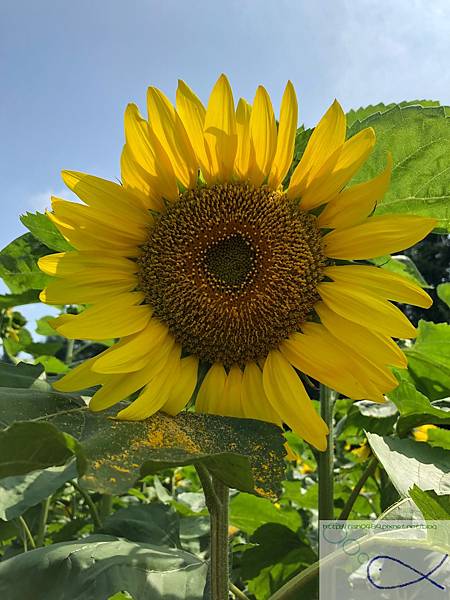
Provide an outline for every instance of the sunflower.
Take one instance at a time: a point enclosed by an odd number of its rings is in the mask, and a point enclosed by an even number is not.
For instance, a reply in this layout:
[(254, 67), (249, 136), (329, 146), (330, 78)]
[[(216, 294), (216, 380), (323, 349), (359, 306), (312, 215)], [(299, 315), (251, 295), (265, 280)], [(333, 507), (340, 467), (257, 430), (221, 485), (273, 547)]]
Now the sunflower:
[(48, 216), (75, 250), (42, 257), (39, 268), (56, 278), (40, 293), (43, 303), (88, 305), (80, 315), (65, 314), (53, 320), (53, 327), (67, 339), (117, 339), (113, 346), (78, 366), (53, 385), (64, 392), (100, 385), (89, 404), (97, 412), (131, 396), (135, 399), (118, 413), (118, 419), (141, 420), (160, 410), (173, 415), (182, 410), (194, 395), (197, 412), (258, 419), (288, 426), (318, 449), (326, 448), (327, 425), (320, 419), (303, 385), (299, 371), (351, 398), (383, 401), (383, 394), (398, 385), (389, 366), (405, 367), (407, 360), (392, 338), (413, 338), (417, 332), (400, 310), (388, 301), (406, 302), (428, 308), (431, 298), (411, 281), (363, 262), (411, 246), (431, 231), (436, 220), (409, 215), (372, 216), (375, 205), (388, 188), (392, 165), (389, 155), (385, 169), (370, 181), (346, 188), (375, 145), (375, 132), (368, 127), (346, 141), (346, 117), (336, 100), (314, 129), (299, 163), (292, 167), (298, 115), (296, 94), (290, 81), (285, 88), (277, 125), (268, 92), (259, 86), (252, 105), (240, 98), (236, 108), (228, 80), (223, 74), (214, 86), (206, 109), (191, 89), (181, 80), (176, 93), (176, 109), (161, 91), (152, 87), (148, 90), (148, 119), (143, 118), (133, 103), (125, 111), (125, 143), (121, 159), (122, 185), (78, 172), (63, 171), (64, 182), (85, 204), (54, 198)]

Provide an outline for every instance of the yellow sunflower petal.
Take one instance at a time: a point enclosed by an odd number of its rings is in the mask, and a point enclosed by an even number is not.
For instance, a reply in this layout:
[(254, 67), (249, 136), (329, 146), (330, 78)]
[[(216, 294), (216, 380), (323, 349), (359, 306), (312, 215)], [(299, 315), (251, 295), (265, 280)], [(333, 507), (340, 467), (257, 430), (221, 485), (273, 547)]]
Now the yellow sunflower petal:
[(357, 260), (367, 259), (399, 251), (409, 247), (421, 240), (435, 227), (437, 220), (430, 218), (411, 215), (382, 215), (368, 218), (364, 223), (345, 229), (332, 231), (324, 237), (324, 250), (327, 256), (338, 259)]
[(138, 226), (134, 223), (110, 214), (95, 208), (86, 206), (54, 197), (51, 200), (53, 213), (58, 220), (63, 223), (74, 226), (88, 233), (94, 234), (100, 239), (105, 241), (114, 240), (114, 243), (124, 246), (132, 244), (141, 244), (146, 240), (148, 233), (145, 222)]
[(109, 375), (101, 389), (96, 392), (90, 401), (89, 408), (94, 411), (98, 411), (103, 410), (125, 399), (132, 394), (145, 386), (161, 372), (167, 373), (166, 364), (168, 359), (168, 355), (165, 362), (154, 363), (153, 361), (147, 362), (145, 367), (135, 372), (116, 375)]
[(90, 277), (84, 276), (84, 281), (78, 281), (74, 279), (53, 281), (40, 293), (39, 297), (42, 302), (49, 304), (58, 304), (91, 303), (109, 299), (110, 298), (126, 292), (130, 292), (136, 288), (138, 283), (135, 275), (127, 275), (120, 278), (114, 279), (112, 274), (110, 275), (111, 281), (100, 281), (95, 277), (95, 273), (89, 272)]
[(144, 209), (139, 198), (119, 184), (90, 175), (74, 171), (68, 171), (66, 170), (62, 172), (62, 178), (65, 184), (84, 202), (90, 206), (115, 215), (116, 217), (136, 224), (140, 228), (145, 224), (151, 223), (152, 219), (151, 215)]
[(225, 382), (224, 390), (220, 404), (215, 406), (218, 413), (224, 416), (239, 417), (243, 417), (244, 415), (241, 401), (242, 371), (237, 365), (233, 365), (230, 369)]
[(298, 119), (298, 105), (295, 90), (291, 82), (288, 80), (283, 96), (281, 104), (276, 151), (269, 177), (268, 184), (272, 189), (277, 189), (283, 181), (291, 165), (293, 156)]
[(417, 333), (415, 328), (401, 311), (386, 300), (377, 297), (368, 291), (344, 284), (324, 282), (318, 285), (318, 291), (322, 299), (330, 309), (343, 317), (390, 337), (407, 338), (416, 337)]
[(161, 410), (171, 415), (176, 415), (184, 408), (191, 398), (197, 384), (198, 362), (198, 358), (193, 356), (189, 356), (181, 359), (180, 373), (178, 378), (176, 379), (172, 388), (168, 399), (162, 407)]
[(345, 355), (341, 354), (337, 341), (323, 328), (318, 327), (309, 329), (303, 333), (295, 333), (280, 345), (280, 351), (291, 364), (301, 371), (328, 386), (353, 399), (362, 399), (366, 397), (366, 390), (355, 374)]
[(348, 284), (362, 287), (369, 290), (374, 294), (390, 300), (402, 303), (407, 303), (425, 308), (429, 308), (432, 304), (432, 299), (423, 289), (416, 285), (411, 281), (401, 276), (379, 268), (374, 266), (360, 265), (343, 265), (325, 268), (324, 274), (335, 281), (344, 284)]
[(325, 175), (319, 178), (310, 185), (302, 196), (301, 205), (304, 210), (311, 210), (316, 207), (327, 202), (343, 188), (367, 159), (373, 148), (375, 143), (375, 131), (371, 128), (366, 128), (345, 142), (339, 155), (339, 157), (331, 173)]
[[(291, 178), (288, 193), (289, 198), (301, 197), (309, 184), (327, 163), (329, 172), (333, 168), (338, 157), (338, 153), (345, 141), (346, 129), (346, 117), (339, 103), (335, 100), (331, 106), (316, 126), (310, 138), (304, 153)], [(335, 160), (329, 161), (330, 157), (335, 157)]]
[(93, 366), (93, 370), (102, 373), (110, 374), (132, 372), (140, 369), (150, 360), (156, 363), (165, 359), (175, 342), (173, 336), (169, 333), (168, 328), (156, 319), (151, 318), (147, 326), (137, 333), (126, 337), (112, 347), (109, 353), (100, 357)]
[(273, 408), (268, 399), (264, 390), (262, 373), (256, 363), (246, 363), (242, 380), (241, 395), (242, 409), (245, 417), (264, 421), (274, 423), (281, 427), (281, 420), (279, 416)]
[(392, 170), (392, 156), (388, 152), (386, 168), (376, 177), (368, 181), (356, 185), (344, 190), (328, 203), (318, 218), (319, 226), (325, 228), (347, 228), (365, 221), (375, 208), (377, 202), (381, 200), (389, 187)]
[(197, 165), (193, 150), (180, 117), (178, 116), (169, 100), (161, 91), (153, 87), (149, 87), (147, 97), (148, 112), (150, 125), (168, 156), (170, 160), (177, 178), (186, 188), (191, 188), (195, 187), (197, 179)]
[(204, 137), (209, 150), (211, 165), (209, 173), (210, 180), (208, 183), (219, 181), (221, 182), (231, 180), (237, 146), (236, 121), (235, 109), (231, 87), (225, 75), (221, 75), (213, 88), (209, 100), (204, 123)]
[(112, 255), (102, 254), (91, 252), (63, 252), (61, 253), (56, 253), (42, 257), (38, 261), (38, 266), (44, 272), (52, 276), (59, 277), (70, 277), (76, 274), (88, 272), (94, 270), (99, 274), (103, 269), (107, 274), (111, 271), (125, 275), (138, 272), (138, 267), (136, 263), (125, 258)]
[(130, 103), (125, 112), (125, 132), (126, 142), (133, 157), (150, 176), (152, 187), (159, 197), (165, 198), (169, 200), (175, 200), (178, 196), (178, 190), (174, 170), (167, 155), (146, 120), (142, 118), (136, 105)]
[(137, 399), (117, 414), (117, 418), (121, 420), (141, 420), (147, 418), (159, 410), (168, 400), (172, 389), (179, 376), (181, 366), (180, 362), (181, 346), (177, 344), (171, 352), (167, 360), (164, 370), (160, 371), (146, 386)]
[(254, 160), (249, 172), (249, 180), (256, 186), (260, 186), (269, 174), (275, 154), (277, 145), (277, 132), (275, 119), (272, 104), (269, 96), (264, 87), (259, 86), (256, 92), (250, 118), (250, 142), (253, 150)]
[(128, 144), (124, 144), (120, 159), (121, 171), (121, 178), (124, 189), (132, 193), (140, 202), (143, 208), (158, 211), (164, 211), (164, 204), (161, 196), (154, 188), (158, 189), (158, 185), (155, 176), (149, 174), (135, 159)]
[(104, 378), (101, 374), (92, 371), (92, 367), (98, 357), (96, 356), (85, 361), (70, 371), (60, 379), (52, 384), (52, 387), (57, 390), (63, 392), (70, 392), (85, 389), (99, 384), (103, 382)]
[(50, 212), (46, 212), (46, 216), (52, 221), (63, 236), (73, 247), (81, 251), (86, 251), (103, 252), (124, 257), (132, 257), (139, 256), (142, 252), (140, 247), (130, 241), (124, 243), (120, 240), (106, 233), (104, 229), (99, 228), (104, 235), (100, 237), (96, 234), (92, 226), (88, 229), (78, 226), (80, 225), (67, 219), (62, 220), (54, 214)]
[(218, 414), (216, 411), (216, 406), (220, 406), (222, 399), (226, 378), (226, 373), (222, 363), (214, 363), (209, 370), (204, 379), (201, 385), (197, 396), (195, 408), (197, 412), (201, 412), (214, 414)]
[(360, 354), (375, 358), (381, 364), (396, 366), (402, 368), (407, 367), (407, 360), (405, 355), (393, 340), (385, 337), (343, 317), (334, 312), (326, 305), (322, 302), (318, 302), (315, 306), (315, 310), (319, 316), (323, 324), (328, 330), (332, 334), (343, 342), (351, 346)]
[(295, 432), (321, 451), (325, 450), (327, 446), (328, 427), (317, 413), (298, 376), (292, 367), (279, 351), (274, 350), (269, 353), (264, 366), (263, 375), (263, 383), (265, 392), (270, 402), (283, 421)]
[(177, 111), (182, 121), (194, 151), (198, 163), (206, 180), (209, 180), (211, 175), (209, 170), (210, 168), (210, 161), (209, 152), (203, 134), (205, 120), (206, 110), (202, 103), (192, 90), (181, 80), (179, 80), (176, 95), (176, 103)]
[(235, 160), (235, 171), (240, 179), (247, 179), (251, 161), (250, 127), (251, 106), (245, 99), (241, 98), (238, 103), (236, 113), (237, 148)]
[(84, 339), (101, 340), (130, 335), (143, 329), (147, 324), (151, 316), (151, 308), (147, 305), (135, 306), (144, 300), (144, 294), (140, 292), (132, 292), (127, 294), (123, 294), (89, 308), (69, 321), (55, 327), (60, 334), (70, 339)]

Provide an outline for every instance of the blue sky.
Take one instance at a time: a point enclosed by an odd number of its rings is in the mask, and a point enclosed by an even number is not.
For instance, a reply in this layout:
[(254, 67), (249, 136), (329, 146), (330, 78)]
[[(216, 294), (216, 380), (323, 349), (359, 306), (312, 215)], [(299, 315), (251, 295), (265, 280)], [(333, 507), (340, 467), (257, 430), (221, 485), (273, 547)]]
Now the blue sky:
[(59, 173), (64, 167), (114, 179), (119, 177), (119, 158), (123, 140), (123, 110), (129, 101), (137, 102), (144, 111), (146, 86), (157, 85), (173, 99), (178, 77), (186, 80), (206, 102), (211, 86), (222, 71), (228, 74), (236, 95), (252, 99), (257, 84), (265, 84), (277, 108), (287, 79), (292, 79), (300, 99), (300, 121), (312, 126), (336, 96), (346, 109), (383, 101), (430, 98), (450, 103), (449, 37), (450, 2), (444, 0), (247, 0), (38, 0), (2, 0), (0, 8), (1, 155), (0, 174), (2, 185), (0, 233), (0, 248), (25, 231), (18, 216), (28, 210), (44, 210), (51, 194), (64, 195)]

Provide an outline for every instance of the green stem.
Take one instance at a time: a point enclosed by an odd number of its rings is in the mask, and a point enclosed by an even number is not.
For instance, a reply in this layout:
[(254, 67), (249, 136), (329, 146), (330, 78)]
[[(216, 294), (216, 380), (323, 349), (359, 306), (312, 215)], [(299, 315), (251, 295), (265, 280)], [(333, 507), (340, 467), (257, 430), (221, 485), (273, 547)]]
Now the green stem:
[(112, 511), (113, 500), (113, 496), (110, 494), (103, 494), (100, 500), (99, 505), (99, 516), (102, 521), (110, 515)]
[(210, 539), (210, 587), (212, 600), (228, 600), (229, 580), (228, 520), (229, 498), (229, 488), (224, 484), (213, 476), (205, 466), (201, 464), (197, 464), (196, 469), (204, 491), (206, 505), (210, 515), (211, 534)]
[(30, 546), (34, 549), (36, 549), (36, 544), (26, 521), (22, 516), (19, 516), (18, 519), (22, 528), (22, 530), (24, 533), (24, 550), (26, 553), (27, 549), (27, 544), (26, 539), (30, 544)]
[(73, 360), (74, 345), (75, 341), (74, 339), (68, 339), (67, 342), (65, 358), (65, 361), (66, 365), (70, 366)]
[(96, 528), (102, 528), (102, 523), (99, 516), (96, 506), (88, 492), (80, 486), (72, 479), (71, 483), (76, 490), (80, 493), (88, 507), (93, 521)]
[(352, 491), (340, 515), (339, 516), (339, 520), (347, 520), (350, 514), (354, 504), (367, 480), (374, 473), (379, 461), (374, 456), (364, 471), (361, 477)]
[(41, 509), (36, 540), (36, 546), (40, 547), (44, 545), (47, 521), (49, 509), (51, 499), (51, 495), (48, 498), (42, 501), (41, 505)]
[(333, 492), (334, 476), (334, 436), (333, 431), (334, 427), (333, 420), (335, 392), (321, 383), (320, 388), (320, 409), (322, 417), (329, 429), (328, 441), (326, 451), (318, 453), (318, 469), (319, 491), (319, 520), (332, 520), (334, 517), (334, 496)]

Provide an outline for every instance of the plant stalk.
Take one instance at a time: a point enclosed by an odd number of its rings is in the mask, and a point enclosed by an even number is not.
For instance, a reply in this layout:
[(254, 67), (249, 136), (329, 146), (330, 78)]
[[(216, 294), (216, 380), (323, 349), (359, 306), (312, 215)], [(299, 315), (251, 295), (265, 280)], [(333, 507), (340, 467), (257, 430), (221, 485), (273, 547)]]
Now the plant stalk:
[(49, 497), (41, 502), (41, 510), (39, 520), (38, 528), (36, 538), (36, 546), (40, 547), (44, 545), (46, 529), (47, 522), (49, 509), (51, 499), (51, 495)]
[(320, 388), (320, 410), (322, 418), (328, 426), (329, 430), (327, 447), (325, 451), (318, 453), (318, 469), (319, 491), (319, 521), (324, 520), (333, 520), (334, 516), (334, 447), (333, 419), (334, 411), (335, 392), (321, 383)]
[(363, 473), (361, 477), (352, 491), (341, 513), (338, 518), (340, 520), (347, 520), (350, 514), (354, 504), (367, 480), (374, 473), (378, 463), (377, 457), (373, 457), (367, 466)]
[(99, 516), (97, 509), (89, 493), (80, 486), (73, 480), (70, 481), (72, 485), (80, 494), (83, 498), (88, 507), (93, 521), (96, 528), (102, 528), (102, 523)]
[(228, 530), (229, 488), (224, 484), (213, 476), (205, 466), (201, 464), (197, 464), (196, 469), (204, 491), (206, 505), (209, 511), (211, 532), (210, 537), (210, 571), (209, 576), (211, 600), (228, 600), (229, 596), (228, 592), (229, 588), (229, 563)]
[(21, 526), (23, 533), (23, 540), (24, 552), (27, 552), (28, 548), (27, 547), (27, 541), (28, 541), (32, 549), (36, 549), (36, 545), (35, 541), (26, 521), (23, 516), (18, 516), (18, 520)]

